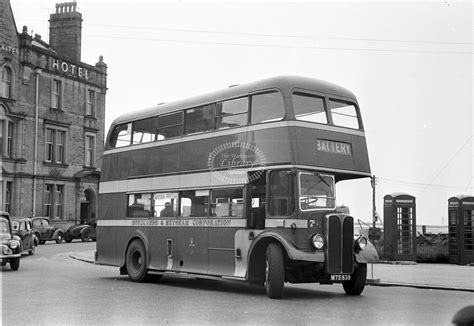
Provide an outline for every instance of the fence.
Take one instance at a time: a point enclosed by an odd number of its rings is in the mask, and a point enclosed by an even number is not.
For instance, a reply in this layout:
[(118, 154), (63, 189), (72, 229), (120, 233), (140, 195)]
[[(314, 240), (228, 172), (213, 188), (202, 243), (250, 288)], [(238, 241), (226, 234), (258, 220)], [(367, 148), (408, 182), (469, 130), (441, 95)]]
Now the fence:
[[(425, 234), (418, 233), (417, 238), (417, 245), (416, 247), (417, 257), (416, 261), (422, 263), (449, 263), (449, 251), (448, 234), (441, 233), (439, 234), (433, 234), (429, 233)], [(383, 231), (382, 236), (380, 240), (372, 241), (377, 251), (380, 258), (383, 259), (384, 256), (383, 251), (384, 247), (383, 240)]]

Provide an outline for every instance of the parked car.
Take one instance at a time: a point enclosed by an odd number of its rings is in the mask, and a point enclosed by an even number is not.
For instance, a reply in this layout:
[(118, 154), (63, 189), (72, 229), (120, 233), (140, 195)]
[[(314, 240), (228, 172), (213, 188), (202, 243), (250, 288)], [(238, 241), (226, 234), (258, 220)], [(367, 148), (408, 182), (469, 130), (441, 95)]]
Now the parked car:
[(15, 271), (19, 269), (22, 249), (21, 242), (18, 236), (13, 235), (11, 225), (10, 216), (8, 212), (0, 211), (0, 224), (1, 250), (0, 257), (2, 266), (6, 266), (6, 263), (10, 263), (11, 269)]
[(96, 240), (96, 227), (95, 223), (90, 223), (92, 224), (82, 224), (72, 225), (67, 228), (65, 234), (65, 240), (66, 242), (70, 242), (74, 239), (80, 239), (83, 241)]
[(31, 219), (27, 218), (21, 218), (13, 217), (11, 221), (12, 229), (13, 234), (18, 236), (20, 238), (22, 246), (22, 251), (27, 252), (31, 255), (35, 254), (35, 249), (38, 244), (38, 240), (32, 229), (32, 224)]
[(50, 223), (49, 217), (33, 217), (31, 219), (33, 227), (33, 232), (37, 238), (40, 244), (44, 244), (47, 241), (55, 241), (59, 244), (63, 242), (64, 236), (64, 231), (54, 226)]

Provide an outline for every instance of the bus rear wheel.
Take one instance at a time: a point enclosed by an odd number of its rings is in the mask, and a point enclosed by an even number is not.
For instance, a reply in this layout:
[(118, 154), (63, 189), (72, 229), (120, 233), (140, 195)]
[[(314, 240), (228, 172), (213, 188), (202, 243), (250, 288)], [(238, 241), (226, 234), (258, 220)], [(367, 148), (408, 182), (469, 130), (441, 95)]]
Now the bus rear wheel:
[(356, 263), (354, 270), (351, 276), (351, 280), (342, 282), (345, 293), (349, 295), (360, 295), (363, 291), (365, 286), (367, 275), (367, 264), (360, 263)]
[(127, 250), (126, 255), (126, 266), (128, 274), (130, 279), (136, 282), (142, 282), (147, 279), (148, 273), (146, 254), (145, 248), (142, 241), (138, 240), (133, 240), (130, 244)]
[(267, 248), (266, 252), (265, 271), (265, 285), (267, 296), (271, 298), (276, 299), (281, 298), (282, 293), (283, 291), (285, 275), (284, 266), (284, 258), (281, 246), (275, 243), (270, 243)]

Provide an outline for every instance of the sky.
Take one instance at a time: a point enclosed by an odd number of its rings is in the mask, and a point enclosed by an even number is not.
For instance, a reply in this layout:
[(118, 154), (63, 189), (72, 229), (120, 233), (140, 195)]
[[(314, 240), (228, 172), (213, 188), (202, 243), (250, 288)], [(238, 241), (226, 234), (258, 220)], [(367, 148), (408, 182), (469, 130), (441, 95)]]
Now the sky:
[[(383, 196), (396, 192), (405, 192), (416, 197), (418, 225), (447, 225), (447, 202), (450, 197), (461, 194), (474, 195), (473, 92), (473, 2), (449, 1), (340, 2), (174, 1), (147, 1), (77, 0), (77, 6), (82, 15), (82, 61), (94, 65), (102, 54), (108, 68), (108, 88), (106, 102), (106, 131), (115, 118), (125, 113), (243, 83), (280, 75), (298, 75), (325, 80), (342, 86), (352, 91), (358, 99), (365, 128), (372, 172), (377, 177), (376, 206), (379, 216), (383, 218)], [(49, 40), (49, 15), (55, 12), (55, 0), (10, 0), (18, 30), (26, 25), (29, 31), (42, 36), (45, 41)], [(368, 223), (372, 222), (372, 191), (369, 178), (337, 184), (337, 203), (349, 207), (354, 217)]]

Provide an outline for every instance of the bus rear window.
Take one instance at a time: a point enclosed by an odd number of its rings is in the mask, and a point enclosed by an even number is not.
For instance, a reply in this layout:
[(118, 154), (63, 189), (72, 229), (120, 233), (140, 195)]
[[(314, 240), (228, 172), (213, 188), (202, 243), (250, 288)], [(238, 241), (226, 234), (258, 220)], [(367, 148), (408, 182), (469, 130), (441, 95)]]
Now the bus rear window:
[(324, 98), (308, 94), (302, 93), (297, 92), (292, 95), (292, 99), (295, 118), (298, 120), (305, 121), (328, 124), (326, 123), (328, 122), (324, 104)]
[(123, 124), (115, 126), (112, 133), (110, 138), (109, 143), (111, 147), (120, 147), (129, 146), (131, 141), (131, 130), (132, 125), (133, 124), (129, 123), (127, 124)]
[(351, 103), (339, 100), (329, 99), (329, 107), (334, 125), (356, 129), (360, 128), (358, 119), (357, 112), (355, 105)]

